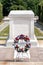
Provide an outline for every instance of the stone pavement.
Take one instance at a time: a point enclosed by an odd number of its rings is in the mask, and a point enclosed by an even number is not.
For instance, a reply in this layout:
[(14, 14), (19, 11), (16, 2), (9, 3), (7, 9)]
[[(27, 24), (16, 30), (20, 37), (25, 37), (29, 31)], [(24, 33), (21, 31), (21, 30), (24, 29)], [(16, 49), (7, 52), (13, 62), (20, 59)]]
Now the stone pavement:
[(43, 62), (43, 47), (38, 47), (40, 48), (37, 47), (35, 48), (30, 48), (30, 55), (31, 57), (29, 61), (32, 62)]
[[(26, 61), (29, 62), (43, 62), (43, 47), (35, 47), (33, 48), (34, 47), (30, 48), (30, 59), (27, 60), (26, 58), (25, 61), (22, 61), (20, 62), (26, 62)], [(13, 62), (15, 61), (10, 61)], [(8, 60), (8, 62), (9, 62), (9, 61)]]
[(43, 65), (43, 62), (0, 62), (0, 65)]
[(43, 40), (38, 40), (40, 48), (41, 47), (43, 47)]
[[(43, 47), (33, 47), (35, 48), (30, 48), (30, 59), (27, 59), (27, 58), (21, 61), (20, 59), (19, 62), (43, 62)], [(18, 63), (18, 60), (17, 61)]]

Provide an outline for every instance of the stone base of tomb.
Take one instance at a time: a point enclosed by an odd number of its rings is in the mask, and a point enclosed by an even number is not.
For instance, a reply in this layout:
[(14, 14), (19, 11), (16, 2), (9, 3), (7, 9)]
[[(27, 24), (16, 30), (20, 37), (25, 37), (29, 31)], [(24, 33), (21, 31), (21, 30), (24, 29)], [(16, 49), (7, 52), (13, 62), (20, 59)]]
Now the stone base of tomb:
[(8, 39), (6, 43), (6, 46), (11, 47), (13, 46), (14, 42), (13, 38), (12, 40), (10, 39)]
[(30, 40), (31, 46), (32, 47), (39, 47), (39, 44), (37, 39), (35, 35), (34, 34), (34, 39), (32, 39)]

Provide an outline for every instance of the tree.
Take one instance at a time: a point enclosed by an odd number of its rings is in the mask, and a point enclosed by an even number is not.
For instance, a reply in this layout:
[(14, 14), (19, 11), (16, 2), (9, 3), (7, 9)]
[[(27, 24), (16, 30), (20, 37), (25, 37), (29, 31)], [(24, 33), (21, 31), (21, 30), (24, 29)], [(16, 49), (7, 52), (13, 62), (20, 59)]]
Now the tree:
[(3, 7), (1, 3), (0, 4), (0, 22), (3, 16), (3, 12), (2, 14), (3, 9), (2, 11)]
[(43, 2), (42, 0), (39, 4), (39, 20), (43, 22)]
[(34, 11), (35, 15), (38, 15), (38, 8), (39, 0), (27, 0), (28, 8), (26, 9), (30, 10), (28, 9), (33, 10), (33, 13)]
[(7, 14), (11, 11), (9, 10), (33, 10), (36, 16), (38, 13), (38, 6), (39, 0), (4, 0), (2, 1), (3, 7), (3, 14), (5, 15), (9, 15)]
[(4, 0), (2, 1), (3, 7), (3, 14), (4, 16), (8, 15), (9, 11), (10, 11), (11, 1), (9, 0)]

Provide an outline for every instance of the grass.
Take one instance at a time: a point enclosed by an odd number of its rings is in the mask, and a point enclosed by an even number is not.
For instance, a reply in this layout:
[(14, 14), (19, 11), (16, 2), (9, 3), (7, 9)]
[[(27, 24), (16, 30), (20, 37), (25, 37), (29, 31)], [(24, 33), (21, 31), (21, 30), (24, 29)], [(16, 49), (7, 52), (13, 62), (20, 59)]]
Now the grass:
[(3, 38), (0, 38), (0, 40), (6, 40), (8, 39)]
[(37, 28), (33, 29), (35, 30), (35, 35), (38, 36), (43, 36), (43, 32), (42, 34)]
[(0, 21), (0, 26), (3, 22), (4, 21)]
[(8, 26), (0, 32), (0, 36), (8, 36), (9, 32), (9, 26)]
[(43, 38), (37, 38), (37, 40), (43, 40)]

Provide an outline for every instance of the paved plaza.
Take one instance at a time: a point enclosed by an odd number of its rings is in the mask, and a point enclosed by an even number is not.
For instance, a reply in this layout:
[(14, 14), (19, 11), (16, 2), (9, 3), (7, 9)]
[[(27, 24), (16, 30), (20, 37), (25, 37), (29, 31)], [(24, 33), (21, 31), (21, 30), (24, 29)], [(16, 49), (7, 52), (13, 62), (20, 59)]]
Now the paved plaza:
[(43, 48), (41, 47), (38, 48), (39, 47), (34, 48), (30, 48), (30, 59), (26, 59), (28, 58), (24, 59), (24, 61), (19, 60), (21, 61), (19, 62), (43, 62)]
[(30, 48), (30, 53), (31, 57), (29, 61), (32, 62), (30, 61), (35, 62), (43, 62), (43, 48), (41, 47), (38, 48), (38, 47), (34, 48)]
[(20, 62), (0, 62), (0, 65), (43, 65), (43, 62), (22, 62), (24, 63)]

